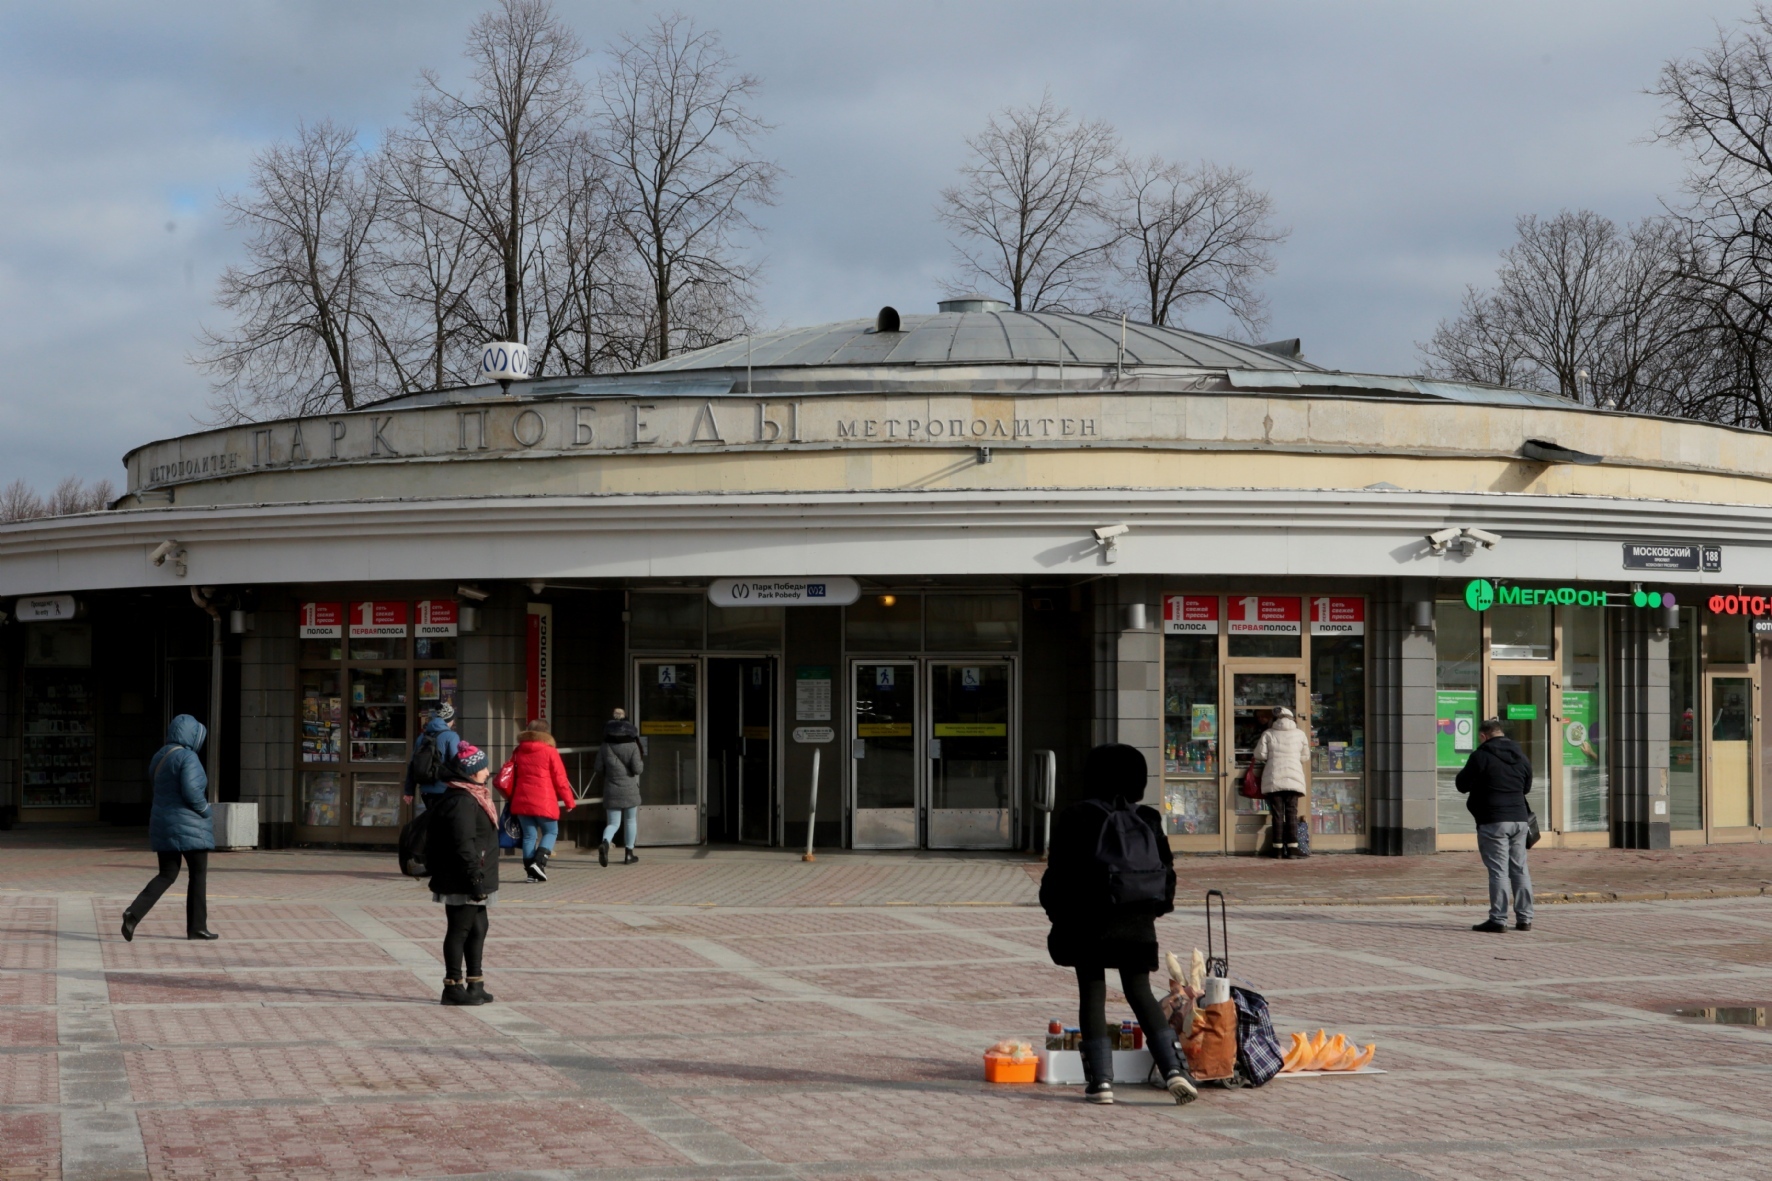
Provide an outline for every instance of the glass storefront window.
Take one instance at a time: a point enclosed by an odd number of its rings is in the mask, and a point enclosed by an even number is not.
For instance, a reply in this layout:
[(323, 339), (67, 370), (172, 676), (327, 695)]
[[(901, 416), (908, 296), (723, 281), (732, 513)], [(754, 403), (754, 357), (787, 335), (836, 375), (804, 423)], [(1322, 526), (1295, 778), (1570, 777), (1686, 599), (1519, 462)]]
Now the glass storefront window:
[(707, 648), (716, 651), (749, 651), (776, 652), (781, 650), (784, 609), (780, 607), (731, 607), (709, 606), (707, 613)]
[(1530, 659), (1551, 659), (1553, 652), (1553, 607), (1546, 605), (1529, 606), (1497, 605), (1487, 612), (1490, 630), (1490, 657), (1499, 660)]
[(1015, 651), (1019, 642), (1020, 595), (973, 594), (969, 595), (930, 595), (925, 598), (925, 640), (928, 651)]
[(1704, 630), (1705, 657), (1707, 665), (1741, 665), (1751, 662), (1751, 648), (1749, 634), (1749, 617), (1745, 615), (1713, 615), (1709, 617)]
[(358, 775), (353, 777), (354, 798), (353, 824), (360, 827), (399, 828), (403, 779), (396, 777)]
[(341, 818), (341, 782), (344, 776), (334, 771), (304, 772), (301, 777), (300, 823), (315, 827), (337, 827)]
[(336, 669), (308, 669), (301, 672), (301, 742), (300, 761), (305, 764), (339, 762), (341, 757), (341, 736), (343, 729), (343, 699), (340, 688), (339, 673)]
[(350, 698), (350, 757), (353, 762), (405, 762), (408, 750), (407, 711), (407, 670), (403, 668), (389, 669), (352, 668), (349, 672)]
[(1436, 675), (1436, 787), (1438, 832), (1445, 834), (1476, 832), (1473, 820), (1465, 805), (1465, 797), (1456, 791), (1455, 778), (1475, 748), (1481, 701), (1481, 637), (1482, 615), (1470, 609), (1462, 600), (1443, 600), (1435, 603)]
[(1669, 632), (1668, 771), (1670, 827), (1677, 830), (1698, 830), (1704, 827), (1699, 751), (1699, 736), (1696, 724), (1699, 677), (1699, 622), (1696, 607), (1681, 607), (1679, 611), (1679, 626)]
[(1713, 828), (1746, 828), (1754, 823), (1754, 808), (1752, 803), (1753, 759), (1752, 680), (1744, 676), (1713, 676), (1710, 680), (1710, 763)]
[(881, 652), (904, 653), (921, 651), (922, 642), (922, 595), (886, 593), (866, 595), (845, 609), (846, 648), (852, 652)]
[(1217, 834), (1221, 830), (1218, 771), (1219, 729), (1218, 637), (1214, 635), (1172, 635), (1164, 637), (1164, 792), (1162, 806), (1167, 831), (1172, 834)]
[(1366, 832), (1366, 802), (1364, 779), (1365, 696), (1364, 691), (1364, 637), (1355, 635), (1333, 636), (1313, 636), (1311, 644), (1311, 715), (1312, 770), (1309, 819), (1313, 833), (1358, 835)]
[(460, 640), (449, 635), (412, 636), (412, 619), (428, 630), (445, 630), (454, 617), (438, 610), (435, 602), (390, 601), (350, 603), (350, 621), (395, 634), (301, 639), (297, 678), (299, 715), (296, 760), (300, 769), (295, 822), (302, 827), (340, 829), (339, 837), (355, 828), (396, 828), (403, 818), (401, 767), (407, 762), (418, 732), (446, 702), (461, 710), (457, 672)]
[(630, 597), (630, 646), (640, 650), (698, 650), (703, 647), (705, 596), (700, 593), (633, 592)]
[(1607, 832), (1609, 825), (1605, 638), (1606, 614), (1603, 610), (1577, 608), (1563, 610), (1563, 685), (1560, 730), (1565, 830), (1577, 832)]
[[(21, 805), (25, 808), (87, 808), (96, 804), (96, 694), (87, 669), (30, 666), (24, 671), (22, 742), (20, 752), (22, 790)], [(33, 649), (27, 659), (38, 656)]]
[(300, 642), (300, 657), (303, 662), (337, 662), (343, 660), (343, 640), (338, 638), (326, 639), (303, 638)]
[(695, 662), (643, 661), (637, 666), (638, 724), (645, 766), (640, 785), (642, 805), (695, 805), (698, 801), (697, 737), (698, 707), (698, 666)]

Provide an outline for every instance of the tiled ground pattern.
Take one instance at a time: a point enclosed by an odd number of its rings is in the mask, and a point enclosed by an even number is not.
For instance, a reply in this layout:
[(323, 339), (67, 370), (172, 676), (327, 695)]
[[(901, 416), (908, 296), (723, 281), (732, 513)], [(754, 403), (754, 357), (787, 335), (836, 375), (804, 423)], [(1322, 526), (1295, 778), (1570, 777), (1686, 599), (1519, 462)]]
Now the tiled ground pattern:
[[(1134, 1084), (1112, 1110), (1083, 1105), (1075, 1088), (991, 1087), (980, 1082), (979, 1051), (1003, 1035), (1036, 1036), (1046, 1018), (1074, 1019), (1070, 977), (1045, 959), (1043, 916), (1028, 905), (969, 906), (965, 879), (918, 905), (667, 905), (582, 901), (593, 866), (568, 866), (558, 887), (508, 887), (491, 917), (488, 982), (500, 1003), (471, 1011), (436, 1006), (441, 913), (360, 855), (346, 874), (333, 861), (263, 856), (211, 903), (218, 944), (184, 942), (174, 893), (126, 945), (114, 930), (126, 893), (10, 872), (0, 914), (0, 1181), (259, 1181), (451, 1177), (689, 1181), (717, 1177), (1057, 1181), (1093, 1178), (1626, 1178), (1763, 1178), (1772, 1155), (1772, 1030), (1688, 1023), (1666, 1011), (1676, 1003), (1772, 1003), (1772, 897), (1545, 907), (1532, 934), (1473, 935), (1475, 912), (1447, 907), (1233, 907), (1232, 974), (1267, 992), (1281, 1031), (1326, 1026), (1378, 1044), (1383, 1076), (1277, 1081), (1258, 1091), (1211, 1091), (1187, 1109)], [(1160, 923), (1164, 945), (1183, 954), (1205, 940), (1197, 907)], [(99, 858), (146, 877), (144, 854)], [(661, 863), (661, 881), (695, 865)]]

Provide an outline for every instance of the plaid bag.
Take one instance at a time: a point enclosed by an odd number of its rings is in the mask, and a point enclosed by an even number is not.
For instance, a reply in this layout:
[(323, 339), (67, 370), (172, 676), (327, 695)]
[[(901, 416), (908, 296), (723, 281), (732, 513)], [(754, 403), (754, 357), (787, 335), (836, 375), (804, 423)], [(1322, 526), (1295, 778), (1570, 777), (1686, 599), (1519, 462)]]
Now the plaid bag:
[(1267, 1003), (1262, 995), (1251, 990), (1233, 986), (1230, 990), (1237, 1017), (1238, 1065), (1246, 1076), (1249, 1085), (1260, 1086), (1279, 1073), (1283, 1065), (1283, 1055), (1272, 1026)]

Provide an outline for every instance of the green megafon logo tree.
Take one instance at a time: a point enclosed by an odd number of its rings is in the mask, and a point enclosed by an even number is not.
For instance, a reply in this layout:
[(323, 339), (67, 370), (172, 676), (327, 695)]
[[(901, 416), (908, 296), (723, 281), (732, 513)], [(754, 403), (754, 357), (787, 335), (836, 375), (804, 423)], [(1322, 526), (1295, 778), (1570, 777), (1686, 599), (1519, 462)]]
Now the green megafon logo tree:
[(1495, 587), (1489, 580), (1476, 579), (1468, 582), (1464, 595), (1466, 603), (1472, 610), (1480, 612), (1485, 611), (1493, 605), (1496, 599)]

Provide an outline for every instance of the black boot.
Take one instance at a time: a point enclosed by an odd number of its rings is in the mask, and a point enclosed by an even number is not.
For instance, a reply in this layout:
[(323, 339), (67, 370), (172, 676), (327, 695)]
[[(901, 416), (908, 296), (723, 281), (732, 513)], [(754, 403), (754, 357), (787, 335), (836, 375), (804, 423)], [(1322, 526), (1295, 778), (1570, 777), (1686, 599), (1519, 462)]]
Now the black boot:
[(466, 978), (466, 992), (469, 1004), (484, 1004), (493, 1002), (496, 998), (484, 988), (483, 977), (471, 976)]
[(544, 849), (538, 849), (535, 859), (538, 866), (545, 874), (551, 855), (549, 851)]
[(443, 984), (440, 1000), (441, 1004), (447, 1006), (457, 1006), (470, 1005), (478, 1003), (470, 999), (467, 990), (460, 981), (446, 978)]
[(139, 918), (131, 912), (126, 910), (122, 915), (121, 933), (125, 941), (132, 941), (134, 932), (139, 922)]
[(607, 867), (609, 863), (609, 857), (611, 846), (609, 840), (604, 840), (600, 843), (599, 850), (599, 862), (602, 867)]
[(623, 865), (637, 862), (639, 858), (632, 847), (628, 847), (624, 849)]
[(1079, 1047), (1086, 1078), (1085, 1098), (1088, 1102), (1106, 1105), (1115, 1102), (1112, 1090), (1113, 1072), (1112, 1046), (1108, 1037), (1084, 1039)]
[(548, 878), (536, 858), (526, 858), (524, 864), (527, 880), (531, 882), (546, 882)]

